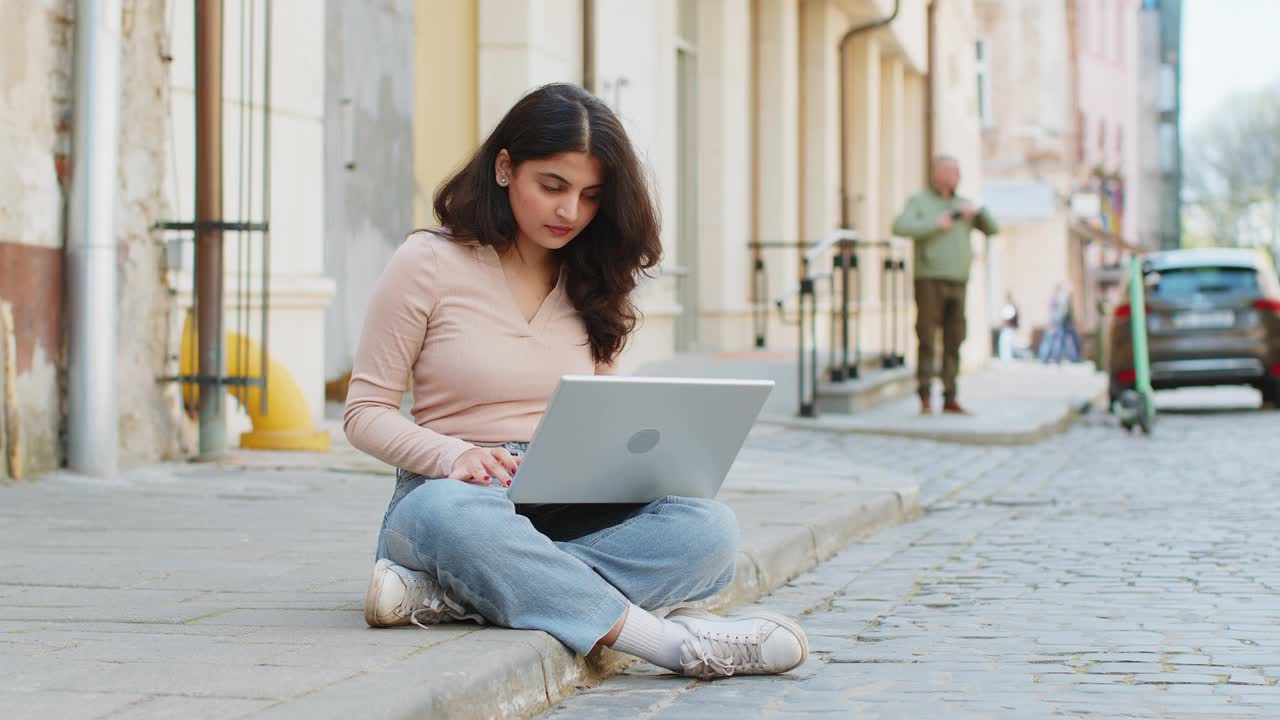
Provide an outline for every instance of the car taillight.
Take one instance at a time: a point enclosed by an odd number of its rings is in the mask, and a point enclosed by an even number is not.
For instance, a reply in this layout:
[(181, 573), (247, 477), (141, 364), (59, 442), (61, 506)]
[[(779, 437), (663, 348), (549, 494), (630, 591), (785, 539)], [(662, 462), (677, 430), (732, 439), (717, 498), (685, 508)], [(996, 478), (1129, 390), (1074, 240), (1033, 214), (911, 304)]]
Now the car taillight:
[(1116, 382), (1121, 385), (1134, 384), (1136, 383), (1136, 371), (1133, 369), (1122, 369), (1116, 373)]
[(1117, 305), (1114, 312), (1114, 317), (1117, 319), (1127, 319), (1131, 317), (1132, 313), (1131, 307), (1128, 303)]
[(1280, 378), (1280, 363), (1274, 363), (1270, 365), (1269, 370), (1270, 373), (1273, 377)]
[(1280, 314), (1280, 299), (1264, 298), (1258, 300), (1253, 303), (1253, 307), (1261, 311)]

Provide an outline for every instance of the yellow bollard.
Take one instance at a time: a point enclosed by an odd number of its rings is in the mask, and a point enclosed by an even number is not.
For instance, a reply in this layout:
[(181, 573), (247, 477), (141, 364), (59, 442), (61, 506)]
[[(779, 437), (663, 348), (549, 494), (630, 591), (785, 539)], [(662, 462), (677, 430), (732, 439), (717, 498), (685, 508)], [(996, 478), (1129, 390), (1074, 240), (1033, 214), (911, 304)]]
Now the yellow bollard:
[[(240, 434), (240, 446), (247, 449), (329, 451), (330, 438), (327, 432), (316, 430), (301, 390), (284, 365), (268, 354), (267, 414), (259, 413), (262, 387), (227, 386), (228, 391), (246, 411), (254, 430)], [(255, 341), (236, 333), (227, 332), (225, 350), (228, 375), (256, 377), (261, 375), (261, 346)], [(183, 327), (180, 358), (180, 368), (183, 375), (197, 375), (196, 338), (189, 313)], [(183, 383), (183, 401), (189, 409), (198, 406), (198, 387), (193, 383)]]

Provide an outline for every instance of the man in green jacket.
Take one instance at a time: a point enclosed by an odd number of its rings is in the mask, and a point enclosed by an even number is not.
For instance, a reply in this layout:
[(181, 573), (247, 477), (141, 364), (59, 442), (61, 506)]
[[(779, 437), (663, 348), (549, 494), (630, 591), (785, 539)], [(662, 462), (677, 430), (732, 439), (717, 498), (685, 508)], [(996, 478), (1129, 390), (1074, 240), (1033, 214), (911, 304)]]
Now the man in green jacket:
[(967, 283), (973, 258), (970, 236), (974, 228), (988, 235), (996, 234), (998, 228), (990, 213), (954, 193), (961, 177), (958, 162), (948, 155), (934, 158), (931, 169), (931, 188), (913, 195), (893, 226), (893, 234), (914, 240), (914, 286), (917, 309), (918, 364), (917, 375), (922, 414), (931, 413), (931, 384), (933, 375), (937, 333), (941, 328), (943, 356), (941, 374), (944, 387), (943, 413), (968, 414), (957, 401), (956, 377), (959, 369), (959, 350), (966, 333), (965, 303)]

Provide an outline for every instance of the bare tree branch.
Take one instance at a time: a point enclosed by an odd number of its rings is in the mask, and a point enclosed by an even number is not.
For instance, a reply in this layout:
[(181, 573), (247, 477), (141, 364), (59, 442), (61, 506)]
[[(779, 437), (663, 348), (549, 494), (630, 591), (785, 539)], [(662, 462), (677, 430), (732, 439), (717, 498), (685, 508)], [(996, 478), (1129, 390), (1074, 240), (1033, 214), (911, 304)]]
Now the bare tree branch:
[(1269, 243), (1280, 252), (1280, 80), (1272, 85), (1250, 92), (1234, 94), (1219, 106), (1213, 118), (1195, 131), (1186, 149), (1186, 171), (1184, 175), (1184, 188), (1189, 205), (1200, 219), (1211, 225), (1203, 230), (1211, 235), (1216, 243), (1224, 245), (1259, 245)]

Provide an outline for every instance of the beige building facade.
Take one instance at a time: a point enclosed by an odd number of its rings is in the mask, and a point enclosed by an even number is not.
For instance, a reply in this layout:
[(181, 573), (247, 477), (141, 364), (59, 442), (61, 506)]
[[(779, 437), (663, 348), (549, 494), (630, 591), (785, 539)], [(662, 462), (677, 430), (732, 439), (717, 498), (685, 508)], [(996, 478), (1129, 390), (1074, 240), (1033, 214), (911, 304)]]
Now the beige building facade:
[(1059, 282), (1070, 285), (1078, 299), (1084, 281), (1077, 263), (1081, 251), (1070, 235), (1070, 199), (1076, 187), (1072, 73), (1067, 0), (978, 0), (979, 31), (975, 56), (981, 56), (978, 83), (983, 96), (981, 106), (983, 164), (985, 173), (983, 197), (1000, 224), (999, 255), (1002, 261), (994, 289), (1002, 302), (1010, 299), (1018, 309), (1025, 343), (1049, 323), (1049, 303)]
[(1024, 342), (1032, 343), (1049, 323), (1050, 300), (1059, 284), (1071, 290), (1076, 325), (1087, 338), (1100, 322), (1097, 304), (1118, 275), (1108, 271), (1140, 238), (1142, 183), (1136, 169), (1139, 147), (1155, 138), (1143, 138), (1136, 125), (1139, 104), (1137, 75), (1139, 2), (1132, 0), (978, 0), (978, 77), (984, 172), (983, 198), (1002, 225), (994, 293), (1013, 302), (1020, 312)]
[[(767, 349), (784, 351), (795, 345), (793, 297), (780, 314), (771, 302), (793, 290), (800, 274), (799, 249), (776, 246), (820, 243), (845, 224), (868, 242), (889, 242), (892, 221), (911, 193), (923, 188), (927, 152), (948, 153), (962, 160), (967, 194), (978, 196), (982, 175), (972, 49), (977, 20), (970, 0), (932, 4), (923, 0), (662, 0), (653, 2), (498, 0), (451, 2), (418, 0), (418, 27), (443, 43), (419, 43), (419, 67), (457, 66), (459, 73), (423, 73), (417, 78), (418, 108), (457, 107), (459, 112), (419, 114), (416, 126), (417, 223), (430, 222), (430, 193), (523, 92), (552, 80), (582, 83), (618, 112), (652, 171), (665, 217), (663, 273), (640, 288), (645, 323), (622, 360), (629, 370), (682, 351), (735, 352), (755, 347), (752, 304), (768, 305)], [(862, 344), (870, 353), (883, 350), (880, 269), (885, 250), (859, 249), (864, 275), (861, 306)], [(977, 240), (980, 261), (971, 290), (974, 307), (986, 306), (988, 246)], [(985, 341), (966, 344), (965, 361), (973, 366), (988, 357)], [(762, 260), (768, 285), (762, 292), (752, 287), (752, 267)], [(972, 313), (971, 337), (986, 336), (985, 312)], [(843, 38), (852, 30), (892, 16), (888, 24)], [(892, 322), (910, 324), (909, 311), (901, 307)], [(823, 344), (830, 341), (826, 320), (818, 324)]]

